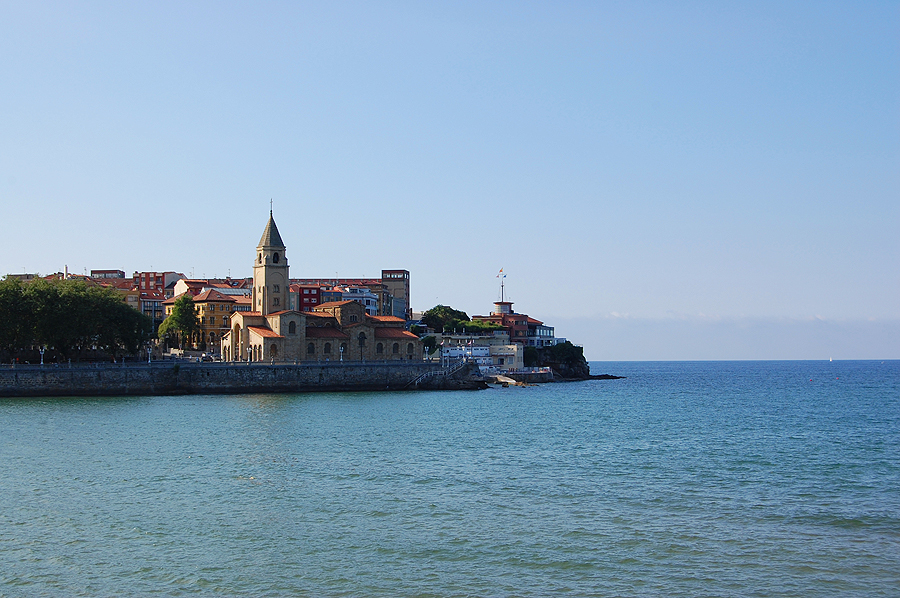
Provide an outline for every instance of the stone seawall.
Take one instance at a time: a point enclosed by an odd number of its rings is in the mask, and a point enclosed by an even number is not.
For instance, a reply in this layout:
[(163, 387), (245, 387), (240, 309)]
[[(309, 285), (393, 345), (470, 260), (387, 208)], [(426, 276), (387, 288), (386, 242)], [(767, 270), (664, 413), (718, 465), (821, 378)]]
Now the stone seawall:
[(421, 388), (434, 389), (472, 389), (485, 387), (475, 365), (463, 367), (449, 375), (442, 375), (440, 365), (417, 362), (375, 363), (331, 362), (316, 364), (283, 364), (241, 363), (231, 364), (209, 363), (165, 363), (137, 365), (98, 364), (91, 366), (0, 366), (0, 397), (51, 396), (99, 396), (240, 393), (393, 390)]

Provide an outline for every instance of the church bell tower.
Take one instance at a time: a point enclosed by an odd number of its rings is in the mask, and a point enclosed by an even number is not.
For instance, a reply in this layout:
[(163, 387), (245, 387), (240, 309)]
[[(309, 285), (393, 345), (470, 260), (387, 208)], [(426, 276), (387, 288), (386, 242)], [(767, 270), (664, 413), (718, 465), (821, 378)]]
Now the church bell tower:
[(276, 312), (289, 309), (289, 288), (290, 282), (288, 261), (285, 255), (286, 249), (279, 233), (270, 209), (270, 216), (257, 248), (253, 274), (253, 287), (251, 296), (252, 310), (260, 313), (264, 316)]

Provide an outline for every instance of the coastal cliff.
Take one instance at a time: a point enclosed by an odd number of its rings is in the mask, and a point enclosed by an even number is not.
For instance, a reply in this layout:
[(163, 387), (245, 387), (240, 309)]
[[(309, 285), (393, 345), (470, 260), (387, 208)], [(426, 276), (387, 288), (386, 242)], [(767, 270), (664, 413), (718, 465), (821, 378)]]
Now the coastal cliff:
[(571, 381), (595, 379), (620, 379), (621, 377), (607, 374), (597, 375), (592, 375), (588, 364), (583, 354), (583, 348), (567, 341), (553, 346), (537, 348), (533, 347), (526, 348), (525, 357), (525, 365), (531, 367), (550, 367), (555, 381)]

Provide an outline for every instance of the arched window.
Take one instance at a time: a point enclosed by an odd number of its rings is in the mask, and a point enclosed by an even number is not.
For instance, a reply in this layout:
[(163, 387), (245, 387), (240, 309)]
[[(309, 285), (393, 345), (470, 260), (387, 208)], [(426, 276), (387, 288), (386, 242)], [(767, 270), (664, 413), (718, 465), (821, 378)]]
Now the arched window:
[(366, 337), (365, 333), (361, 332), (360, 332), (358, 336), (358, 342), (360, 347), (365, 347)]
[(376, 353), (379, 354), (383, 354), (384, 350), (383, 344), (379, 342), (376, 346)]
[(413, 343), (409, 342), (407, 346), (407, 352), (410, 356), (411, 355), (414, 353), (414, 347)]
[(331, 350), (332, 348), (331, 343), (326, 342), (324, 346), (324, 348), (323, 352), (326, 354), (331, 354)]
[(275, 358), (277, 357), (277, 353), (278, 353), (277, 349), (277, 345), (273, 344), (272, 344), (270, 348), (270, 357), (274, 359)]
[(296, 324), (293, 320), (289, 323), (288, 330), (289, 334), (296, 334)]
[(392, 348), (392, 354), (399, 354), (399, 343), (393, 343)]
[(279, 263), (279, 253), (275, 252), (273, 256), (273, 262), (275, 263)]
[(307, 348), (307, 354), (311, 355), (315, 353), (315, 348), (314, 343), (308, 343)]
[(258, 256), (258, 263), (262, 263), (262, 254), (261, 252)]
[(349, 321), (352, 322), (357, 322), (358, 320), (358, 316), (356, 315), (350, 315), (349, 317)]

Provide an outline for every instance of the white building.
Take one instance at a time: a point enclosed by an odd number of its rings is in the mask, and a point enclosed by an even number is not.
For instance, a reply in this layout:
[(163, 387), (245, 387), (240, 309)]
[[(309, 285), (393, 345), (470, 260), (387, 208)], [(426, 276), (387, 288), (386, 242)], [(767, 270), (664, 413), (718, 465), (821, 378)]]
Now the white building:
[(511, 342), (507, 330), (497, 330), (490, 334), (479, 335), (447, 333), (436, 335), (441, 351), (442, 358), (451, 361), (464, 357), (473, 358), (483, 371), (499, 372), (524, 369), (524, 345)]
[(341, 291), (341, 300), (349, 300), (358, 302), (365, 306), (366, 314), (374, 316), (378, 315), (378, 296), (367, 287), (351, 286), (343, 286), (334, 288)]

